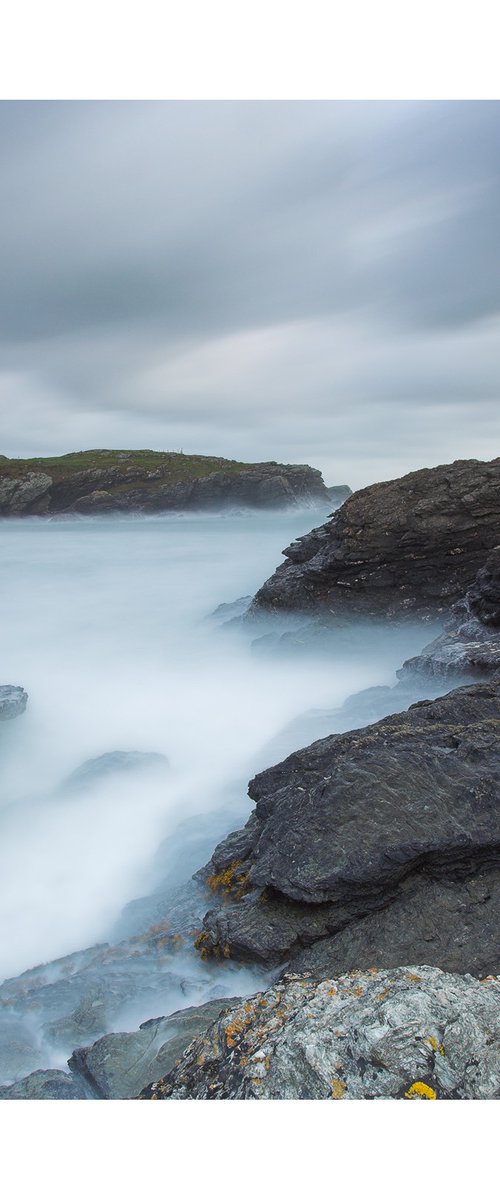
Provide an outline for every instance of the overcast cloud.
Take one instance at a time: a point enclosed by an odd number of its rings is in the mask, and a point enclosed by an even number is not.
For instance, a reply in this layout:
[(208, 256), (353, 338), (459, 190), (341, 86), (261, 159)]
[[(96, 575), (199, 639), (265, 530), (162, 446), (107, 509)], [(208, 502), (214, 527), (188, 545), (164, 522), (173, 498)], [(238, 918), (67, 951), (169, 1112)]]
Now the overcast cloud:
[(102, 446), (173, 449), (247, 459), (307, 462), (322, 468), (327, 483), (347, 481), (354, 487), (459, 457), (491, 458), (499, 453), (500, 395), (500, 102), (4, 102), (0, 103), (0, 397), (3, 417), (2, 452), (16, 457)]

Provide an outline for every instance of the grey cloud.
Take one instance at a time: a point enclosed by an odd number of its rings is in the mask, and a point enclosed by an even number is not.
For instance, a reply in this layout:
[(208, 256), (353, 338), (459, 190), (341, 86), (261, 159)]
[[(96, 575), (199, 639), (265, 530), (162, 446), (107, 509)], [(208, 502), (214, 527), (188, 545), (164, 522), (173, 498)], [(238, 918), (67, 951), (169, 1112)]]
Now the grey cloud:
[[(445, 406), (449, 421), (437, 421), (442, 457), (452, 457), (458, 433), (445, 437), (457, 417), (465, 455), (471, 415), (492, 433), (491, 405), (498, 395), (500, 370), (495, 325), (500, 308), (500, 273), (498, 253), (500, 138), (498, 102), (59, 102), (0, 104), (0, 372), (18, 399), (9, 423), (7, 453), (61, 451), (86, 443), (169, 445), (177, 434), (198, 452), (332, 461), (328, 439), (339, 438), (354, 479), (381, 450), (395, 470), (406, 451), (403, 422), (425, 412), (420, 453), (428, 458), (433, 450), (429, 406)], [(46, 418), (25, 420), (38, 409)]]

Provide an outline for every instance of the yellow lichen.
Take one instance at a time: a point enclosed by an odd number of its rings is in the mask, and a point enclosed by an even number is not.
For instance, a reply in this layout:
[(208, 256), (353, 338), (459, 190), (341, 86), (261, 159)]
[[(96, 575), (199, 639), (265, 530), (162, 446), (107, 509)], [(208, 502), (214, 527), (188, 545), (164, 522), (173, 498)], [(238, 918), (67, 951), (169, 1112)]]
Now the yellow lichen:
[(248, 887), (248, 872), (241, 871), (242, 864), (242, 860), (233, 860), (226, 869), (209, 876), (207, 880), (207, 885), (213, 892), (221, 892), (226, 896), (232, 895), (238, 899), (243, 896)]
[(337, 1100), (342, 1099), (346, 1090), (347, 1085), (340, 1079), (335, 1078), (331, 1080), (331, 1098)]
[(443, 1057), (445, 1053), (442, 1043), (438, 1043), (436, 1038), (432, 1035), (427, 1039), (430, 1045), (434, 1052), (438, 1051)]
[(407, 972), (405, 978), (406, 976), (406, 979), (412, 982), (419, 982), (423, 979), (422, 978), (421, 976), (413, 973)]
[(405, 1094), (405, 1098), (412, 1100), (418, 1098), (422, 1099), (435, 1100), (438, 1098), (433, 1088), (420, 1081), (416, 1081), (411, 1085), (409, 1089)]

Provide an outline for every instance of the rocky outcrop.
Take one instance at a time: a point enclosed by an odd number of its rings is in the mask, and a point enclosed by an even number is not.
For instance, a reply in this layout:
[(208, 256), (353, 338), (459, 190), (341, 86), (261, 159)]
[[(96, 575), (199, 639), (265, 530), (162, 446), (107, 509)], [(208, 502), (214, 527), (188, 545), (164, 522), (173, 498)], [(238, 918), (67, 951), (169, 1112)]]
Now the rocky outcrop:
[(280, 508), (302, 504), (327, 508), (331, 500), (319, 471), (306, 465), (267, 463), (248, 464), (217, 458), (148, 451), (116, 451), (96, 450), (47, 459), (0, 461), (0, 516), (47, 515), (63, 513), (100, 514), (134, 511), (151, 512), (237, 508)]
[(4, 721), (16, 718), (24, 712), (28, 701), (28, 696), (22, 687), (11, 685), (2, 685), (0, 688), (0, 721)]
[(492, 549), (500, 542), (500, 458), (487, 463), (471, 460), (414, 472), (393, 482), (375, 484), (353, 494), (328, 522), (295, 542), (284, 551), (287, 560), (257, 593), (250, 610), (250, 614), (299, 612), (324, 613), (330, 618), (427, 618), (447, 612), (452, 604), (463, 596)]
[(148, 771), (155, 771), (164, 772), (169, 768), (168, 759), (162, 753), (131, 751), (111, 751), (93, 759), (87, 760), (70, 775), (60, 786), (60, 791), (74, 792), (87, 789), (115, 775), (119, 776)]
[(349, 486), (344, 484), (345, 485), (337, 485), (327, 488), (327, 492), (334, 507), (338, 507), (352, 494), (352, 490)]
[(28, 1099), (33, 1100), (81, 1100), (87, 1098), (87, 1093), (82, 1081), (60, 1070), (39, 1070), (9, 1086), (0, 1087), (0, 1100)]
[[(337, 941), (344, 928), (358, 936), (356, 967), (369, 956), (370, 965), (383, 966), (414, 959), (429, 939), (433, 964), (462, 971), (500, 969), (500, 948), (495, 932), (500, 912), (499, 884), (500, 850), (500, 682), (491, 682), (458, 689), (433, 701), (420, 701), (408, 710), (361, 729), (324, 738), (254, 778), (248, 792), (257, 805), (245, 828), (219, 844), (203, 875), (218, 904), (206, 914), (197, 947), (204, 954), (274, 964), (289, 960), (312, 944), (328, 938), (330, 961), (344, 965), (347, 942)], [(467, 882), (477, 876), (477, 888)]]
[(202, 1035), (225, 1008), (239, 1002), (238, 996), (210, 1001), (202, 1005), (185, 1009), (163, 1018), (153, 1019), (142, 1024), (137, 1032), (109, 1034), (88, 1047), (75, 1050), (68, 1063), (73, 1077), (80, 1087), (85, 1083), (93, 1098), (108, 1099), (134, 1098), (150, 1081), (170, 1071), (194, 1038)]
[(174, 1070), (142, 1092), (142, 1099), (409, 1099), (491, 1099), (500, 1097), (500, 979), (492, 978), (479, 981), (424, 966), (405, 966), (393, 971), (358, 971), (318, 982), (302, 975), (288, 975), (280, 984), (223, 1013), (203, 1037), (196, 1038)]
[(8, 474), (4, 478), (4, 469), (0, 463), (0, 515), (21, 516), (27, 513), (38, 514), (46, 512), (49, 506), (49, 492), (53, 481), (51, 477), (42, 471), (33, 471), (28, 469), (18, 474)]
[(430, 679), (449, 679), (480, 678), (500, 672), (500, 547), (496, 547), (489, 556), (485, 565), (478, 573), (475, 581), (464, 598), (453, 605), (450, 618), (446, 623), (444, 632), (425, 647), (420, 654), (406, 661), (397, 675), (404, 684), (417, 675)]

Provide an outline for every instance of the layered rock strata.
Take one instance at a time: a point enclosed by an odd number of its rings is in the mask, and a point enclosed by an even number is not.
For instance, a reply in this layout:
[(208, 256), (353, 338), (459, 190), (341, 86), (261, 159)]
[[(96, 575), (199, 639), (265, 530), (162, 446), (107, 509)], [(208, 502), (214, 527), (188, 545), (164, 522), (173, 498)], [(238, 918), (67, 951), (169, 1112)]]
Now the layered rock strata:
[(463, 596), (492, 549), (500, 543), (500, 458), (487, 463), (474, 460), (458, 461), (450, 465), (413, 472), (400, 479), (367, 487), (348, 498), (331, 520), (290, 545), (284, 552), (287, 561), (278, 567), (274, 575), (258, 590), (250, 610), (250, 614), (299, 612), (322, 613), (330, 618), (417, 617), (421, 619), (446, 613), (452, 604)]
[(368, 964), (384, 968), (419, 958), (445, 969), (476, 972), (500, 971), (500, 945), (497, 932), (500, 913), (500, 683), (495, 681), (462, 688), (432, 701), (423, 701), (365, 728), (324, 738), (257, 776), (248, 789), (256, 807), (244, 829), (227, 837), (217, 848), (203, 875), (218, 903), (205, 916), (198, 947), (202, 954), (272, 964), (288, 962), (300, 953), (307, 966), (307, 948), (322, 943), (321, 969), (340, 971)]

